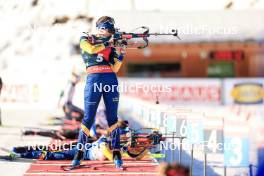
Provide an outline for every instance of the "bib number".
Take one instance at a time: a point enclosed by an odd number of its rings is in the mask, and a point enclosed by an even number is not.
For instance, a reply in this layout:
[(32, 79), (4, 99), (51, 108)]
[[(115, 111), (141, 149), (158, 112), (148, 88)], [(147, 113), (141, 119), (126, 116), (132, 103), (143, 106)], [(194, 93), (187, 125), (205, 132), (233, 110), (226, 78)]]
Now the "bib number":
[(102, 62), (104, 58), (103, 55), (104, 54), (99, 53), (96, 58), (96, 62)]

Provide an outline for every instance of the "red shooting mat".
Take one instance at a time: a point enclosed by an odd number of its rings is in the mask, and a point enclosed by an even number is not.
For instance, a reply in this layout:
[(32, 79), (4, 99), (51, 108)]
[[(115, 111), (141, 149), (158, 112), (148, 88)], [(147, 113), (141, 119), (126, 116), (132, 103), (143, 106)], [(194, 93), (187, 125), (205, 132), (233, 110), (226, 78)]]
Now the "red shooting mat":
[(112, 161), (82, 161), (82, 163), (83, 167), (76, 169), (68, 171), (64, 171), (61, 167), (62, 166), (66, 166), (71, 164), (71, 161), (64, 160), (62, 161), (49, 161), (39, 160), (34, 163), (31, 164), (30, 168), (26, 171), (25, 176), (32, 175), (126, 175), (130, 176), (143, 175), (153, 175), (151, 176), (156, 175), (156, 171), (158, 164), (151, 160), (139, 160), (139, 161), (131, 159), (128, 159), (124, 160), (124, 171), (116, 169)]
[[(40, 176), (38, 175), (47, 176), (58, 175), (63, 176), (76, 175), (80, 176), (81, 175), (96, 175), (109, 176), (107, 175), (119, 176), (123, 175), (130, 176), (150, 176), (157, 175), (156, 171), (159, 164), (153, 161), (155, 160), (149, 159), (136, 160), (134, 159), (124, 159), (124, 170), (120, 170), (116, 169), (113, 162), (109, 161), (82, 161), (81, 164), (84, 165), (80, 168), (68, 171), (63, 170), (60, 166), (70, 166), (72, 160), (64, 160), (58, 161), (52, 160), (54, 161), (37, 160), (36, 162), (31, 164), (29, 168), (24, 175), (27, 176)], [(67, 140), (63, 141), (57, 140), (51, 140), (49, 146), (58, 144), (62, 145), (66, 143), (74, 142), (74, 140)]]

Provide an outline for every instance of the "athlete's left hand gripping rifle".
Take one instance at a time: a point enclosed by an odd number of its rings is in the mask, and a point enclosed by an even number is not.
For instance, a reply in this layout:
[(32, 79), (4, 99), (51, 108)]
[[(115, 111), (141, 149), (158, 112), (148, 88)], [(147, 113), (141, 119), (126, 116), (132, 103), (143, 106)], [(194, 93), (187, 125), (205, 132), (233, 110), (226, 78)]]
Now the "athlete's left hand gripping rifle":
[(144, 45), (142, 46), (138, 46), (137, 49), (142, 49), (147, 47), (149, 43), (148, 38), (151, 36), (172, 36), (176, 37), (180, 40), (181, 40), (178, 35), (178, 31), (176, 29), (172, 29), (171, 32), (172, 33), (150, 33), (148, 27), (143, 26), (139, 28), (136, 29), (142, 29), (145, 31), (141, 33), (131, 33), (121, 32), (117, 29), (116, 31), (118, 31), (114, 34), (113, 35), (114, 46), (121, 47), (126, 46), (128, 45), (127, 40), (138, 38), (142, 38), (144, 42)]

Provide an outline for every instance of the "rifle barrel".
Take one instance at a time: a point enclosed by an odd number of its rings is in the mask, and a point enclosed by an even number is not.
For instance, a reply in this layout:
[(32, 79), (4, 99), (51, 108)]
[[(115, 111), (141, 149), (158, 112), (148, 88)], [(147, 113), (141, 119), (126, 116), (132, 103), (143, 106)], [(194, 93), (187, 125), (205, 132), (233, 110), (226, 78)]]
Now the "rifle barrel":
[(149, 35), (160, 36), (158, 35), (163, 36), (168, 36), (175, 35), (175, 33), (151, 33), (147, 34)]

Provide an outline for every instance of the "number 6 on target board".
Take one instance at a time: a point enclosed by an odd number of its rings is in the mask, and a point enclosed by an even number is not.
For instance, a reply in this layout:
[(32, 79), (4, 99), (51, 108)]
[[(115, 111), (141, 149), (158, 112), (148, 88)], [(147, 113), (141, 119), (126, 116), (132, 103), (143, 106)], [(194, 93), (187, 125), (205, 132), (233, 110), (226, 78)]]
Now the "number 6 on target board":
[(200, 113), (195, 113), (188, 117), (187, 122), (187, 140), (189, 144), (202, 144), (204, 140), (203, 127), (203, 115)]

